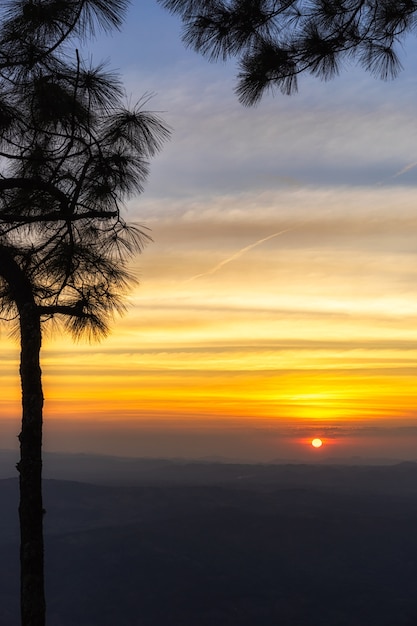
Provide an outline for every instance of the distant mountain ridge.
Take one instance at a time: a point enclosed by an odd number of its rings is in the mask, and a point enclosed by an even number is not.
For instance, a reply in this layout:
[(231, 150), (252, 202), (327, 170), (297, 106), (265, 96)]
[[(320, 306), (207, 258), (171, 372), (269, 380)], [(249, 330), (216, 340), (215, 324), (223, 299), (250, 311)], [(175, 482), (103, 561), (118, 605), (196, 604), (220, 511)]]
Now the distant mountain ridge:
[[(126, 482), (112, 485), (45, 479), (44, 488), (48, 623), (54, 626), (162, 626), (323, 626), (417, 626), (415, 584), (417, 577), (417, 465), (412, 463), (381, 467), (357, 466), (258, 465), (154, 461), (132, 464), (139, 473)], [(18, 626), (18, 479), (0, 479), (0, 625)], [(104, 476), (92, 473), (101, 481)]]
[[(343, 491), (371, 491), (397, 493), (417, 493), (417, 463), (410, 461), (391, 462), (386, 464), (356, 464), (347, 462), (310, 464), (290, 462), (257, 463), (225, 462), (204, 460), (135, 458), (82, 454), (44, 453), (44, 478), (107, 485), (163, 484), (196, 485), (217, 484), (239, 486), (270, 484), (294, 487), (311, 487), (323, 489), (337, 489)], [(0, 479), (16, 477), (17, 451), (0, 451)]]

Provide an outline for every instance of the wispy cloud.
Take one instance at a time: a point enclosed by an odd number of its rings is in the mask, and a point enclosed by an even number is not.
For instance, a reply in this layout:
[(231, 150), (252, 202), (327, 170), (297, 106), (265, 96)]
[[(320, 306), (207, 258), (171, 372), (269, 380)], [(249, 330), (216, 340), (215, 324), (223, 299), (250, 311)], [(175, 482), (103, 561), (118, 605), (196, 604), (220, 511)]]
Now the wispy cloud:
[(417, 167), (417, 161), (415, 161), (407, 165), (393, 175), (392, 178), (395, 178), (400, 176)]
[(205, 272), (195, 275), (186, 280), (185, 283), (188, 283), (199, 278), (206, 276), (211, 275), (217, 272), (226, 265), (239, 258), (243, 255), (249, 251), (265, 242), (283, 234), (290, 231), (294, 230), (294, 228), (290, 228), (277, 232), (258, 240), (257, 241), (242, 248), (227, 258), (223, 260), (210, 269)]

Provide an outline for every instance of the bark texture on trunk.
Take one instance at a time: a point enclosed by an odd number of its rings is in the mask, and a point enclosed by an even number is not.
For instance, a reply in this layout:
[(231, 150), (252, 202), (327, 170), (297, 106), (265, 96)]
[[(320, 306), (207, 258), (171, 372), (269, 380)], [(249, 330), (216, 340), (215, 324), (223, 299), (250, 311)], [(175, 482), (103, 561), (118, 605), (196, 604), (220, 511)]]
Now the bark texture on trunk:
[(45, 626), (44, 563), (42, 481), (42, 424), (43, 398), (40, 363), (41, 331), (39, 314), (33, 303), (27, 303), (20, 310), (21, 350), (20, 370), (22, 393), (22, 429), (19, 436), (20, 444), (20, 460), (17, 467), (19, 472), (20, 492), (19, 516), (20, 522), (21, 605), (21, 614), (22, 626)]

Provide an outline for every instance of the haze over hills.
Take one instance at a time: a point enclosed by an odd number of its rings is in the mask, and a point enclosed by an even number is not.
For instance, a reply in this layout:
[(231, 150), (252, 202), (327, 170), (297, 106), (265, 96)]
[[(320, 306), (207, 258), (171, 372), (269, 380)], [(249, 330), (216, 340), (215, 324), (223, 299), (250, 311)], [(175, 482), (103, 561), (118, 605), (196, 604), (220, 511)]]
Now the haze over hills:
[[(417, 532), (417, 463), (403, 463), (391, 466), (281, 465), (196, 462), (180, 460), (124, 459), (75, 455), (47, 455), (47, 473), (57, 472), (55, 479), (47, 478), (44, 485), (48, 622), (55, 626), (223, 626), (417, 626)], [(18, 533), (17, 518), (18, 484), (17, 478), (0, 479), (0, 625), (18, 626)], [(66, 471), (77, 475), (79, 480), (61, 480)]]
[[(232, 459), (224, 457), (184, 458), (143, 458), (112, 456), (82, 453), (76, 454), (57, 452), (44, 452), (44, 478), (50, 478), (109, 484), (129, 481), (160, 480), (188, 480), (191, 475), (188, 468), (192, 464), (192, 480), (197, 482), (215, 479), (220, 475), (224, 478), (240, 476), (240, 466), (251, 466), (256, 475), (270, 475), (278, 478), (282, 473), (278, 466), (310, 467), (341, 466), (375, 467), (370, 473), (379, 476), (378, 466), (397, 466), (413, 468), (414, 462), (385, 458), (371, 458), (352, 457), (338, 459), (330, 457), (313, 464), (282, 458), (273, 459), (268, 463)], [(18, 460), (18, 450), (0, 450), (0, 478), (9, 478), (18, 476), (15, 467)], [(314, 470), (314, 476), (324, 473), (318, 469)], [(301, 469), (293, 470), (298, 473)], [(358, 469), (359, 473), (365, 471)]]

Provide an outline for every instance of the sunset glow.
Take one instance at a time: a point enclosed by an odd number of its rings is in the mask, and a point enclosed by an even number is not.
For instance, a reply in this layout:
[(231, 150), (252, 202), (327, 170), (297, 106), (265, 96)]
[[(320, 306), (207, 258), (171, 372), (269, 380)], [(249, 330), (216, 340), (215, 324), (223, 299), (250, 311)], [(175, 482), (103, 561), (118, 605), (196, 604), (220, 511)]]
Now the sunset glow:
[[(140, 284), (130, 296), (127, 316), (116, 320), (111, 335), (99, 344), (74, 343), (58, 329), (46, 329), (43, 347), (46, 445), (51, 449), (95, 450), (124, 454), (219, 455), (267, 459), (313, 453), (316, 432), (326, 433), (323, 452), (345, 456), (356, 454), (409, 458), (417, 441), (415, 397), (417, 342), (416, 186), (414, 108), (417, 87), (410, 79), (413, 55), (396, 83), (379, 82), (352, 69), (334, 85), (307, 80), (297, 96), (268, 98), (255, 110), (241, 107), (233, 92), (233, 68), (213, 65), (183, 49), (175, 21), (156, 6), (148, 17), (153, 29), (158, 18), (165, 37), (150, 41), (144, 16), (145, 50), (136, 50), (138, 18), (129, 20), (121, 39), (97, 43), (95, 57), (111, 57), (111, 66), (122, 67), (128, 92), (136, 99), (144, 93), (158, 93), (148, 106), (161, 111), (174, 130), (172, 141), (151, 165), (151, 177), (143, 195), (128, 204), (128, 218), (150, 227), (154, 241), (133, 264)], [(18, 345), (1, 326), (0, 427), (4, 447), (15, 447), (19, 420)], [(163, 38), (164, 55), (157, 53)]]
[(321, 439), (320, 438), (316, 438), (312, 440), (311, 443), (312, 446), (317, 449), (322, 447), (323, 445), (323, 443)]

